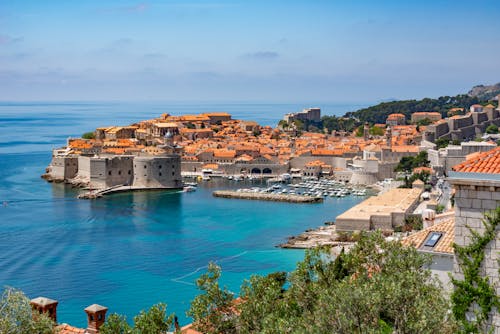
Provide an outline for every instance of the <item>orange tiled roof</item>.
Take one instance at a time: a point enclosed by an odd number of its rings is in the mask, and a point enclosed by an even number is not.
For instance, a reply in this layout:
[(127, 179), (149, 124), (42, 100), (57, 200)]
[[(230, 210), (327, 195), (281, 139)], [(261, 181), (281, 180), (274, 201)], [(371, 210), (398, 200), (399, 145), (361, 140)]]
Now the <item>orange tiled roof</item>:
[(437, 112), (416, 112), (411, 115), (425, 116), (427, 115), (430, 116), (441, 116), (441, 114)]
[(400, 113), (396, 113), (388, 115), (387, 119), (391, 120), (401, 118), (405, 118), (405, 115)]
[(206, 164), (202, 166), (202, 168), (207, 169), (218, 169), (219, 165), (218, 167), (218, 164), (212, 163), (208, 164)]
[(408, 246), (413, 246), (418, 249), (422, 246), (425, 241), (430, 233), (435, 232), (442, 232), (443, 235), (436, 245), (431, 250), (435, 252), (446, 253), (453, 253), (454, 233), (455, 225), (455, 221), (453, 217), (452, 219), (439, 223), (435, 225), (422, 230), (411, 235), (407, 237), (402, 240), (402, 244)]
[(218, 116), (230, 117), (231, 115), (231, 114), (224, 112), (208, 112), (210, 113), (206, 113), (202, 114), (202, 115), (210, 117), (211, 116), (217, 117)]
[(305, 166), (309, 167), (316, 166), (321, 166), (326, 165), (326, 163), (320, 160), (314, 160), (316, 161), (311, 161), (306, 164)]
[(311, 151), (312, 155), (321, 156), (331, 156), (335, 155), (335, 151), (334, 150), (324, 149), (315, 149)]
[(418, 167), (413, 169), (413, 173), (419, 173), (424, 172), (424, 171), (429, 173), (430, 174), (434, 174), (434, 170), (432, 168), (428, 167)]
[(455, 171), (460, 172), (487, 173), (488, 174), (500, 174), (500, 146), (489, 151), (481, 153), (471, 155), (467, 156), (467, 160), (451, 168)]
[(214, 150), (214, 157), (225, 158), (234, 158), (236, 155), (236, 151), (232, 150), (220, 149), (216, 150)]
[(391, 150), (394, 152), (415, 152), (415, 153), (419, 151), (419, 147), (414, 145), (400, 145), (398, 146), (393, 146)]
[(57, 327), (57, 333), (60, 334), (85, 334), (85, 329), (83, 329), (71, 326), (67, 324), (62, 324), (58, 326)]
[(204, 334), (200, 332), (196, 330), (195, 330), (192, 324), (190, 324), (181, 328), (181, 334)]

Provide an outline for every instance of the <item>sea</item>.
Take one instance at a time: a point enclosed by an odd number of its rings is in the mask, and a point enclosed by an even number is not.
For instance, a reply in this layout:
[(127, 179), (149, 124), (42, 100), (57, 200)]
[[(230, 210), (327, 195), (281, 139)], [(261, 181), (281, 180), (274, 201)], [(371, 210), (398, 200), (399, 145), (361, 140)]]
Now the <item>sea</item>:
[(51, 150), (64, 145), (68, 137), (77, 137), (100, 126), (125, 125), (165, 113), (176, 115), (218, 111), (230, 112), (235, 119), (253, 120), (263, 125), (275, 126), (285, 113), (296, 112), (308, 107), (321, 107), (323, 115), (339, 115), (367, 106), (363, 104), (304, 104), (148, 102), (0, 102), (0, 285), (21, 289), (30, 298), (42, 296), (58, 300), (58, 322), (86, 327), (85, 307), (95, 303), (109, 307), (108, 313), (124, 314), (130, 322), (140, 311), (160, 302), (167, 303), (167, 313), (176, 313), (182, 325), (191, 322), (185, 313), (198, 292), (195, 281), (211, 261), (222, 267), (221, 285), (238, 295), (242, 281), (254, 275), (263, 275), (277, 271), (290, 271), (303, 259), (304, 251), (276, 248), (288, 237), (321, 225), (361, 201), (360, 197), (328, 198), (321, 204), (297, 204), (214, 198), (211, 191), (253, 186), (242, 182), (213, 180), (200, 184), (196, 192), (185, 193), (176, 191), (121, 193), (95, 200), (78, 200), (78, 190), (67, 185), (49, 183), (40, 178), (51, 159)]

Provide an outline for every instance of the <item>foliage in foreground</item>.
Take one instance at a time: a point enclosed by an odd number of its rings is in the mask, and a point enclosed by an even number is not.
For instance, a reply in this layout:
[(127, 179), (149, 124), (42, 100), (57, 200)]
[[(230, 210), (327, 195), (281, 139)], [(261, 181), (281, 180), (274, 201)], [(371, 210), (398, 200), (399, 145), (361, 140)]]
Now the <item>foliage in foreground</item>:
[[(463, 279), (452, 278), (452, 282), (455, 287), (452, 297), (453, 307), (453, 312), (460, 326), (460, 333), (480, 333), (487, 332), (488, 328), (488, 321), (494, 308), (500, 309), (500, 298), (496, 293), (495, 288), (490, 282), (488, 276), (481, 276), (481, 269), (485, 255), (485, 249), (488, 244), (496, 239), (497, 228), (500, 224), (500, 206), (495, 211), (486, 214), (483, 221), (484, 231), (482, 234), (470, 228), (471, 238), (470, 243), (466, 246), (460, 246), (454, 243), (454, 248), (458, 264), (464, 277)], [(473, 314), (473, 317), (467, 316)]]
[(30, 304), (30, 301), (22, 291), (7, 287), (4, 290), (0, 298), (0, 333), (7, 334), (24, 334), (28, 333), (45, 334), (53, 334), (55, 325), (51, 318), (44, 314), (40, 314), (33, 317), (32, 308)]
[(174, 315), (167, 315), (166, 310), (167, 306), (163, 303), (155, 304), (147, 311), (142, 311), (134, 317), (134, 326), (132, 327), (128, 324), (125, 316), (115, 314), (111, 314), (106, 320), (105, 324), (100, 329), (100, 334), (156, 334), (165, 333), (171, 329)]
[(379, 233), (368, 236), (364, 235), (349, 253), (342, 253), (333, 261), (328, 249), (307, 250), (305, 258), (290, 275), (276, 273), (265, 276), (253, 276), (243, 284), (241, 291), (242, 302), (236, 304), (232, 299), (232, 294), (218, 284), (221, 269), (214, 264), (210, 265), (207, 273), (201, 276), (197, 283), (202, 292), (192, 303), (188, 315), (193, 317), (195, 327), (203, 332), (210, 333), (436, 333), (452, 333), (455, 327), (450, 312), (450, 304), (442, 292), (442, 287), (427, 268), (430, 258), (420, 254), (412, 247), (404, 247), (396, 242), (386, 242)]

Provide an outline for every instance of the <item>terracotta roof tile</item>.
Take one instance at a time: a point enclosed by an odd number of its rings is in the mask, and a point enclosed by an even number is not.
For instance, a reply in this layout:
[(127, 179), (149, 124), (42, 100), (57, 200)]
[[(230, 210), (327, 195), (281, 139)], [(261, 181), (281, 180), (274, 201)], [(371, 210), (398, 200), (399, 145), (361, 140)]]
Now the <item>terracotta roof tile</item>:
[(433, 252), (446, 253), (453, 253), (454, 233), (455, 223), (455, 219), (453, 218), (422, 230), (411, 235), (407, 237), (402, 240), (402, 244), (406, 246), (413, 246), (418, 249), (421, 247), (431, 232), (442, 232), (443, 235), (436, 245), (432, 249)]
[(458, 172), (488, 173), (489, 174), (500, 174), (500, 146), (489, 151), (481, 153), (478, 153), (467, 156), (467, 160), (451, 168), (455, 171)]
[(57, 333), (60, 334), (85, 334), (87, 330), (79, 328), (71, 326), (67, 324), (62, 324), (58, 326), (57, 327)]

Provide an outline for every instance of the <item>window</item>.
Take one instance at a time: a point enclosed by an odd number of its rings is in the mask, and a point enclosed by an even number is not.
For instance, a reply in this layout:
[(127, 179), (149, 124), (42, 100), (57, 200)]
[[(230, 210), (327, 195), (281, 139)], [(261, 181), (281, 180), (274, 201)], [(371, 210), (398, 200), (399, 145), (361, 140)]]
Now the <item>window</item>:
[(118, 173), (118, 175), (121, 175), (121, 170), (119, 170)]
[(157, 168), (161, 169), (162, 167), (162, 165), (158, 165), (160, 166)]
[(163, 173), (159, 172), (159, 176), (162, 176), (162, 174)]
[(148, 166), (144, 165), (144, 169), (148, 168), (146, 167)]
[(131, 175), (131, 170), (128, 170), (128, 175)]
[(432, 232), (425, 242), (424, 246), (433, 247), (437, 244), (441, 237), (442, 237), (443, 233), (439, 232)]
[(111, 171), (108, 171), (108, 175), (111, 175)]

